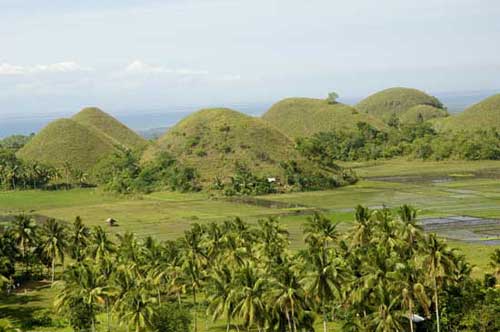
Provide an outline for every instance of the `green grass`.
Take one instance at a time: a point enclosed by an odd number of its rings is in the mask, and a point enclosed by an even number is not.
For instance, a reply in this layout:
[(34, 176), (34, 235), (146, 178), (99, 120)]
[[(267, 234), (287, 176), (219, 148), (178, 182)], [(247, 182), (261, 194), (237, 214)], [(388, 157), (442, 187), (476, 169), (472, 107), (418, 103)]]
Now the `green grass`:
[(397, 87), (383, 90), (369, 96), (358, 103), (355, 107), (361, 111), (372, 115), (384, 120), (387, 120), (395, 114), (399, 116), (413, 107), (419, 105), (429, 105), (438, 108), (443, 108), (441, 102), (436, 98), (416, 89)]
[(204, 182), (212, 182), (215, 177), (225, 178), (234, 172), (236, 162), (244, 163), (257, 175), (273, 177), (279, 176), (282, 172), (278, 162), (291, 159), (301, 159), (294, 147), (293, 142), (285, 135), (259, 118), (251, 117), (229, 109), (205, 109), (188, 116), (167, 132), (155, 145), (146, 151), (144, 159), (149, 160), (162, 151), (171, 153), (186, 165), (196, 168)]
[(500, 130), (500, 94), (496, 94), (478, 103), (471, 106), (465, 110), (463, 112), (445, 119), (435, 120), (434, 125), (439, 131), (462, 130), (491, 129), (495, 129)]
[(307, 137), (319, 132), (336, 130), (351, 131), (355, 129), (358, 122), (366, 122), (381, 130), (386, 128), (385, 124), (379, 120), (371, 116), (359, 112), (352, 107), (341, 103), (331, 104), (326, 100), (307, 98), (287, 98), (273, 105), (273, 106), (261, 117), (292, 138)]
[(18, 157), (25, 160), (32, 160), (57, 167), (61, 167), (66, 162), (76, 169), (87, 171), (93, 167), (98, 161), (118, 150), (114, 141), (106, 135), (94, 128), (85, 126), (69, 119), (61, 119), (52, 122), (30, 140), (17, 154)]
[(110, 115), (95, 107), (89, 107), (83, 109), (78, 113), (72, 117), (73, 120), (83, 125), (94, 128), (104, 133), (109, 136), (117, 142), (127, 148), (132, 149), (138, 149), (142, 148), (147, 144), (146, 140), (120, 122)]

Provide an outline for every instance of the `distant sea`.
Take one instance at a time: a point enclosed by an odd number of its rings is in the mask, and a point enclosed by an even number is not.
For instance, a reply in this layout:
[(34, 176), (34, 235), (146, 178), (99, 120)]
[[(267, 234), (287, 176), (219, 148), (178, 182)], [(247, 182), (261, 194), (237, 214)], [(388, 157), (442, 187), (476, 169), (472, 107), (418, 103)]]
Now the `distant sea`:
[[(146, 132), (152, 129), (170, 127), (174, 125), (186, 116), (202, 108), (198, 106), (187, 106), (183, 107), (176, 107), (154, 110), (121, 110), (115, 111), (106, 109), (105, 111), (116, 117), (120, 121), (137, 132)], [(60, 113), (56, 114), (51, 114), (33, 117), (27, 116), (5, 115), (0, 114), (0, 138), (16, 134), (25, 134), (36, 133), (50, 122), (60, 118), (70, 117), (75, 113)], [(258, 116), (265, 112), (273, 103), (256, 103), (254, 104), (236, 104), (226, 106), (252, 116)]]
[[(146, 132), (152, 129), (169, 127), (174, 125), (183, 118), (193, 112), (203, 107), (197, 106), (182, 106), (180, 107), (168, 107), (164, 109), (144, 110), (105, 110), (122, 122), (131, 128), (139, 132)], [(33, 117), (27, 116), (5, 115), (0, 114), (0, 138), (15, 134), (28, 134), (37, 132), (50, 122), (56, 119), (64, 117), (69, 117), (73, 114), (58, 113), (60, 114), (50, 114)], [(463, 111), (466, 107), (500, 91), (482, 91), (472, 92), (441, 93), (433, 93), (448, 107), (449, 113), (457, 113)], [(251, 103), (231, 104), (225, 106), (253, 116), (258, 116), (264, 113), (274, 102)], [(349, 104), (355, 104), (362, 98), (341, 98), (340, 101)]]

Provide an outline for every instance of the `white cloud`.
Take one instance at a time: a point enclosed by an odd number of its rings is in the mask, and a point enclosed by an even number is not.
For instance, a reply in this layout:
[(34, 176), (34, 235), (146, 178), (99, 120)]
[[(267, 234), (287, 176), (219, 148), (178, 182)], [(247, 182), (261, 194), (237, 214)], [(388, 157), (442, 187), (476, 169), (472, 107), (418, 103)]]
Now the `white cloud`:
[(15, 65), (7, 63), (0, 63), (0, 75), (7, 75), (11, 76), (18, 75), (25, 75), (43, 73), (66, 73), (84, 71), (91, 71), (93, 68), (82, 66), (76, 62), (70, 61), (66, 61), (57, 63), (26, 66)]
[(139, 60), (135, 60), (129, 64), (125, 68), (125, 72), (133, 74), (173, 74), (190, 76), (201, 75), (209, 75), (208, 71), (204, 70), (199, 70), (183, 68), (168, 68), (163, 66), (159, 66), (151, 65)]

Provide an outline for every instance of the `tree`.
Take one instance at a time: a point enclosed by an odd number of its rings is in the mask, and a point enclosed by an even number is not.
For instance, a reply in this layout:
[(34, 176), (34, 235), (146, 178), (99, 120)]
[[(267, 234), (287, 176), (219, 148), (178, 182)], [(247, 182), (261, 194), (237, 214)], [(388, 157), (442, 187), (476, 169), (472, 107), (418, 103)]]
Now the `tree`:
[(439, 287), (447, 276), (450, 275), (454, 266), (452, 258), (452, 251), (443, 242), (439, 240), (435, 234), (432, 233), (428, 235), (425, 248), (425, 256), (423, 262), (423, 267), (428, 269), (428, 274), (432, 281), (432, 286), (434, 293), (435, 312), (436, 320), (436, 326), (437, 332), (440, 332), (439, 296)]
[(76, 261), (80, 261), (84, 255), (84, 251), (90, 243), (91, 232), (89, 228), (83, 224), (81, 219), (78, 215), (74, 221), (73, 225), (69, 239), (69, 243), (71, 255), (71, 258), (75, 259)]
[(31, 248), (35, 246), (36, 242), (38, 239), (38, 226), (34, 220), (30, 217), (26, 215), (19, 215), (16, 216), (13, 224), (10, 229), (10, 233), (11, 232), (15, 240), (21, 251), (22, 259), (25, 266), (25, 272), (28, 267), (28, 261), (27, 256)]
[(166, 303), (161, 309), (157, 310), (154, 316), (152, 327), (154, 331), (169, 332), (185, 332), (189, 331), (190, 326), (191, 322), (191, 316), (189, 312), (184, 308), (179, 306), (172, 303)]
[(339, 96), (336, 92), (330, 92), (328, 95), (327, 99), (330, 104), (334, 104), (337, 103), (337, 98), (338, 100)]
[(254, 325), (256, 325), (259, 332), (262, 331), (267, 312), (265, 311), (266, 305), (265, 299), (264, 297), (268, 289), (268, 279), (253, 263), (247, 262), (236, 274), (235, 291), (231, 297), (231, 301), (235, 301), (234, 313), (238, 315), (243, 321), (248, 331)]
[(213, 321), (217, 320), (220, 316), (225, 316), (226, 320), (226, 331), (229, 332), (230, 328), (232, 315), (235, 308), (234, 298), (232, 294), (234, 291), (234, 277), (232, 272), (226, 264), (224, 266), (215, 268), (212, 274), (208, 277), (207, 286), (207, 292), (209, 304), (207, 308), (207, 313), (211, 315)]
[(50, 258), (51, 262), (51, 277), (52, 283), (54, 283), (55, 275), (55, 266), (57, 259), (64, 263), (64, 254), (66, 249), (68, 245), (67, 240), (67, 235), (65, 227), (54, 219), (48, 219), (43, 225), (42, 229), (43, 239), (41, 246), (43, 254)]

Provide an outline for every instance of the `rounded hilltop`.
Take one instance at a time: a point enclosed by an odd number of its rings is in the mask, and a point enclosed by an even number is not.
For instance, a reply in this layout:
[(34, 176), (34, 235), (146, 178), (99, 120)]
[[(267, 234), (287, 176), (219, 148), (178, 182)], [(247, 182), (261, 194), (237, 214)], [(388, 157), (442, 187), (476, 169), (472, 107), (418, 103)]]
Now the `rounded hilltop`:
[(139, 149), (144, 148), (147, 143), (147, 141), (129, 128), (107, 113), (96, 107), (88, 107), (83, 109), (78, 113), (72, 117), (73, 120), (83, 125), (93, 127), (107, 135), (119, 144), (128, 149)]
[(237, 163), (244, 164), (256, 175), (273, 177), (279, 175), (282, 171), (279, 165), (281, 161), (300, 158), (294, 147), (294, 143), (285, 135), (259, 118), (255, 118), (227, 108), (212, 108), (198, 111), (185, 118), (172, 128), (144, 153), (144, 161), (150, 160), (163, 151), (171, 154), (186, 166), (194, 167), (199, 173), (202, 181), (211, 181), (216, 177), (223, 178), (233, 174)]
[(351, 106), (336, 102), (332, 103), (327, 100), (308, 98), (287, 98), (273, 105), (262, 117), (265, 120), (280, 130), (291, 138), (307, 137), (319, 132), (336, 130), (349, 131), (356, 130), (358, 122), (365, 122), (381, 130), (386, 127), (383, 122), (370, 115), (359, 112)]
[(17, 156), (24, 160), (36, 161), (48, 165), (56, 167), (60, 167), (68, 163), (72, 168), (84, 171), (88, 171), (101, 159), (119, 150), (112, 139), (95, 128), (83, 125), (71, 119), (59, 119), (49, 124), (32, 138), (22, 149), (18, 151)]
[(440, 121), (435, 122), (435, 126), (438, 130), (443, 131), (468, 130), (485, 129), (495, 129), (500, 130), (500, 94), (495, 94), (469, 107), (459, 114), (449, 117)]
[(431, 106), (438, 109), (444, 110), (443, 104), (436, 98), (422, 91), (413, 88), (395, 87), (380, 91), (369, 96), (358, 103), (355, 107), (362, 112), (372, 115), (382, 120), (387, 121), (395, 116), (399, 118), (416, 106), (423, 105)]

